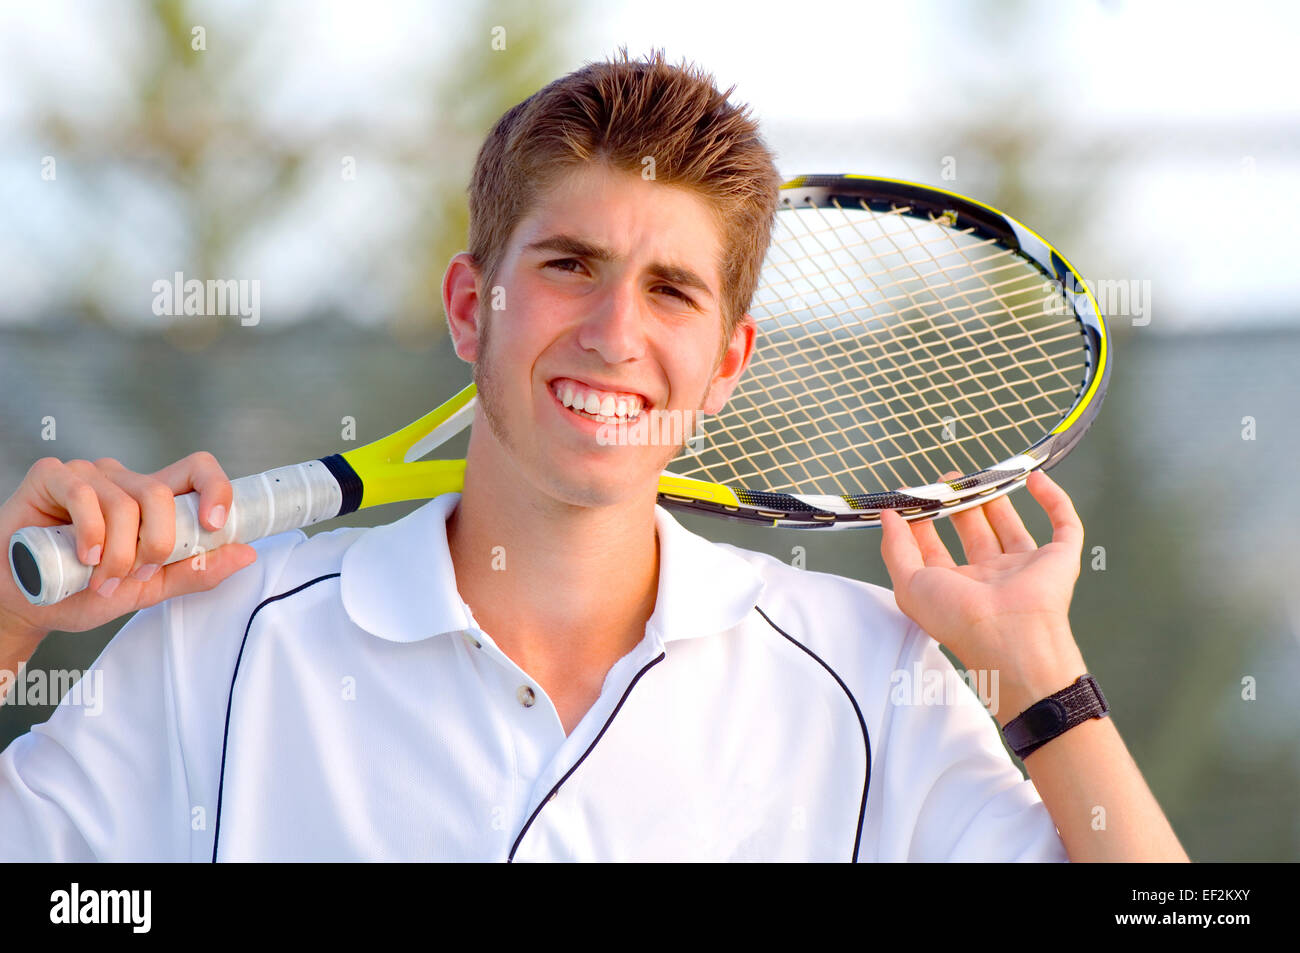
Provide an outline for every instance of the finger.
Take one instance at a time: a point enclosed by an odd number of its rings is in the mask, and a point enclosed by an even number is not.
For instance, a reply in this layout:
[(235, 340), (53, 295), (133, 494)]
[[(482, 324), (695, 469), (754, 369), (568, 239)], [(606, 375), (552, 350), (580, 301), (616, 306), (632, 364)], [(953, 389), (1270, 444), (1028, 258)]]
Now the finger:
[(27, 478), (35, 497), (34, 506), (48, 516), (53, 526), (65, 521), (60, 513), (65, 513), (73, 525), (78, 557), (83, 565), (94, 566), (101, 563), (105, 536), (105, 523), (98, 497), (92, 486), (63, 462), (52, 456), (37, 461), (29, 470)]
[[(974, 563), (1001, 553), (1002, 549), (996, 535), (981, 511), (980, 506), (950, 515), (950, 519), (957, 531), (968, 563)], [(949, 470), (940, 477), (940, 482), (946, 482), (961, 475), (959, 470)]]
[(955, 568), (955, 563), (938, 533), (933, 519), (909, 523), (913, 535), (922, 554), (925, 567), (934, 567)]
[(110, 597), (134, 566), (138, 540), (140, 513), (139, 504), (94, 464), (81, 460), (69, 461), (68, 467), (90, 485), (97, 495), (105, 526), (103, 553), (99, 564), (92, 573), (88, 587), (106, 597)]
[(905, 589), (912, 576), (926, 565), (921, 549), (903, 517), (892, 510), (883, 510), (880, 515), (882, 531), (881, 553), (896, 594)]
[(156, 578), (161, 580), (159, 586), (160, 594), (150, 593), (151, 604), (192, 592), (210, 590), (241, 569), (253, 563), (257, 554), (254, 548), (246, 544), (228, 543), (202, 555), (183, 559), (163, 567)]
[(174, 496), (196, 491), (200, 494), (198, 511), (200, 520), (204, 527), (214, 531), (225, 525), (233, 498), (231, 483), (224, 470), (212, 454), (205, 451), (198, 451), (156, 472), (152, 476), (170, 487)]
[(1037, 544), (1024, 525), (1009, 497), (1004, 495), (984, 505), (985, 516), (995, 533), (1004, 552), (1011, 553), (1034, 552), (1037, 548)]
[[(170, 556), (175, 546), (175, 502), (173, 493), (168, 485), (152, 477), (119, 467), (108, 467), (107, 477), (135, 499), (140, 509), (140, 522), (136, 555), (129, 574), (131, 578), (146, 582)], [(96, 461), (103, 470), (104, 461)]]
[(1064, 544), (1078, 551), (1082, 550), (1084, 535), (1082, 523), (1067, 493), (1045, 473), (1040, 470), (1031, 473), (1027, 481), (1027, 487), (1048, 515), (1053, 527), (1053, 542)]
[(980, 506), (952, 514), (950, 518), (961, 540), (967, 563), (973, 564), (987, 560), (1001, 554), (1003, 549), (984, 512), (984, 507)]

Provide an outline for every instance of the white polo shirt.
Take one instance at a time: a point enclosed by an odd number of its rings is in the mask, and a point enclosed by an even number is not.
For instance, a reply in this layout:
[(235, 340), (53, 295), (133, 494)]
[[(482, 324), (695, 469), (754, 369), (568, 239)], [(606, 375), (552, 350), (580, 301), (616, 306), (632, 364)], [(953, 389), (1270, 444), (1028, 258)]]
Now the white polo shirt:
[(970, 687), (949, 697), (910, 691), (930, 669), (956, 676), (935, 642), (898, 610), (888, 589), (790, 566), (773, 557), (707, 541), (656, 508), (661, 568), (657, 600), (642, 641), (608, 671), (599, 699), (567, 738), (548, 695), (479, 628), (457, 591), (444, 525), (460, 495), (447, 493), (392, 524), (307, 535), (298, 530), (258, 542), (259, 560), (210, 592), (190, 594), (135, 614), (100, 655), (102, 713), (68, 703), (0, 754), (0, 860), (62, 860), (865, 861), (1065, 861), (1063, 844), (1031, 781), (1024, 780), (1000, 744), (997, 728)]

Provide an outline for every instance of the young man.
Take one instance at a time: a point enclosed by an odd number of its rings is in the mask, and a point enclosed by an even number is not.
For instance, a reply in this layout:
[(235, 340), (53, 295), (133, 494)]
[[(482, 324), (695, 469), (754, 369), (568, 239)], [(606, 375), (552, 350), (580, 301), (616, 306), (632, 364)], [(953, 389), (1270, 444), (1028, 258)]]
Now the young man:
[(1021, 779), (973, 692), (934, 702), (895, 699), (893, 673), (951, 669), (934, 639), (944, 641), (968, 666), (1000, 672), (1000, 723), (1085, 674), (1067, 619), (1083, 534), (1066, 494), (1040, 473), (1029, 488), (1053, 519), (1055, 540), (1039, 550), (1005, 498), (954, 518), (971, 565), (956, 567), (931, 526), (887, 519), (882, 544), (895, 593), (695, 537), (655, 505), (657, 477), (678, 447), (609, 445), (596, 437), (601, 418), (722, 409), (756, 347), (748, 307), (769, 237), (778, 177), (754, 123), (698, 72), (653, 59), (592, 65), (559, 80), (504, 115), (482, 147), (470, 188), (470, 251), (451, 260), (443, 299), (456, 352), (473, 366), (480, 397), (463, 487), (384, 527), (281, 536), (212, 553), (207, 571), (152, 565), (171, 549), (171, 494), (199, 488), (203, 521), (221, 524), (230, 486), (212, 458), (197, 454), (147, 478), (111, 461), (40, 461), (0, 512), (0, 536), (28, 523), (73, 520), (95, 590), (38, 611), (0, 581), (0, 661), (15, 669), (49, 629), (83, 629), (144, 606), (101, 655), (104, 715), (92, 719), (68, 704), (0, 755), (0, 857), (33, 859), (1006, 860), (1187, 859), (1109, 720), (1088, 720), (1026, 757), (1033, 783)]

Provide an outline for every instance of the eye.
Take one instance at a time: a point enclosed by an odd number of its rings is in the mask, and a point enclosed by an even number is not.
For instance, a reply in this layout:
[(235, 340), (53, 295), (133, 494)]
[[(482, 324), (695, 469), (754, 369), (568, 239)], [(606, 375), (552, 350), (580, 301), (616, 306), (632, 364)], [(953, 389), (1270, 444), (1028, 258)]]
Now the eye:
[(673, 297), (677, 298), (687, 305), (694, 306), (694, 300), (689, 296), (673, 286), (669, 285), (656, 286), (656, 290), (664, 292)]
[(544, 263), (544, 267), (551, 268), (561, 271), (575, 274), (582, 265), (581, 260), (574, 258), (561, 259), (551, 260)]

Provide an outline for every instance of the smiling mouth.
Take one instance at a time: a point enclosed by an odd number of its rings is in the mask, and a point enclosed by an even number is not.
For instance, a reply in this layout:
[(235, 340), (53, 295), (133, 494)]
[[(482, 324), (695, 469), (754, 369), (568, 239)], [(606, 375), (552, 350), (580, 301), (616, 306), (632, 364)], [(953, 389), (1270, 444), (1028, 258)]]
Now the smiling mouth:
[(649, 402), (641, 395), (633, 392), (613, 391), (596, 388), (571, 378), (559, 377), (549, 382), (548, 387), (559, 403), (575, 416), (603, 423), (633, 422), (640, 417)]

